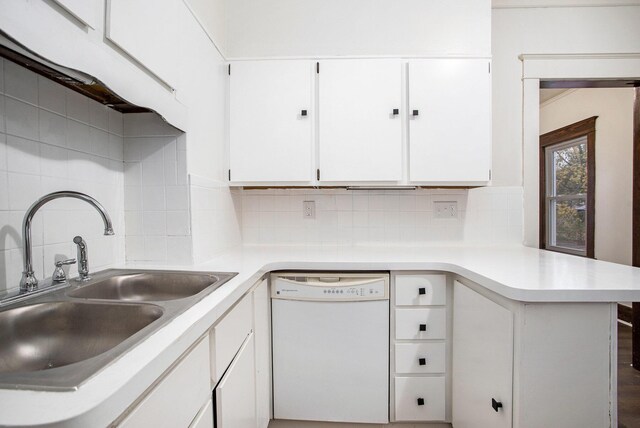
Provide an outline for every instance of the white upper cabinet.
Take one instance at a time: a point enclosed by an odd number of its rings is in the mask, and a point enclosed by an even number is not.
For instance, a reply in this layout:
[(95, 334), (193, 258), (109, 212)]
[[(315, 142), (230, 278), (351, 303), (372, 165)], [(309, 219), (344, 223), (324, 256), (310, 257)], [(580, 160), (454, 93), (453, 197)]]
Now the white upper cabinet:
[(318, 89), (319, 97), (319, 124), (318, 129), (320, 182), (394, 182), (402, 179), (402, 64), (400, 60), (393, 59), (357, 60), (353, 59), (343, 60), (325, 60), (319, 63)]
[(184, 66), (181, 54), (185, 49), (181, 46), (185, 41), (185, 26), (192, 23), (192, 18), (186, 5), (180, 0), (164, 0), (161, 7), (148, 0), (107, 0), (106, 37), (138, 61), (172, 89), (176, 89), (179, 82), (181, 72)]
[(312, 153), (312, 138), (314, 115), (315, 111), (313, 101), (313, 78), (315, 71), (315, 62), (288, 60), (286, 61), (239, 61), (231, 64), (230, 79), (230, 177), (231, 183), (248, 182), (270, 182), (307, 183), (311, 181), (313, 176)]
[(426, 59), (409, 61), (409, 113), (409, 181), (415, 183), (461, 184), (479, 182), (490, 181), (491, 134), (491, 86), (490, 63), (488, 59)]

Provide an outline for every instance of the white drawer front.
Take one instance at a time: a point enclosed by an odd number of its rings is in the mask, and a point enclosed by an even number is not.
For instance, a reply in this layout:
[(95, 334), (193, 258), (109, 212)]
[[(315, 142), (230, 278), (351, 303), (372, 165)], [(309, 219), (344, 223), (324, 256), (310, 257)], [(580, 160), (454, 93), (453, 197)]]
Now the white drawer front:
[(395, 363), (396, 373), (445, 373), (446, 369), (446, 348), (445, 343), (399, 343), (395, 345)]
[(211, 370), (212, 380), (215, 384), (218, 382), (252, 329), (252, 295), (248, 294), (212, 329), (211, 352)]
[(446, 339), (446, 308), (426, 308), (424, 309), (396, 309), (395, 316), (396, 329), (395, 329), (396, 339)]
[(445, 420), (446, 407), (445, 388), (445, 379), (442, 375), (438, 377), (417, 377), (413, 378), (403, 377), (395, 377), (395, 402), (396, 420), (401, 421), (441, 421)]
[(446, 276), (441, 274), (429, 274), (427, 275), (397, 275), (395, 278), (395, 293), (396, 305), (446, 305)]

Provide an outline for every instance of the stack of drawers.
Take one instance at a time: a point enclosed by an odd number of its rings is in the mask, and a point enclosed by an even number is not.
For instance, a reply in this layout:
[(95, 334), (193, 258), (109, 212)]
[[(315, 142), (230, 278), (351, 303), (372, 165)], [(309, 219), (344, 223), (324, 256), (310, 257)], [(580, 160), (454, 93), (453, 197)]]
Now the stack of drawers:
[(442, 274), (399, 274), (395, 276), (394, 309), (394, 336), (391, 343), (392, 371), (395, 401), (395, 421), (444, 421), (446, 416), (447, 320), (446, 305), (447, 301), (446, 276)]

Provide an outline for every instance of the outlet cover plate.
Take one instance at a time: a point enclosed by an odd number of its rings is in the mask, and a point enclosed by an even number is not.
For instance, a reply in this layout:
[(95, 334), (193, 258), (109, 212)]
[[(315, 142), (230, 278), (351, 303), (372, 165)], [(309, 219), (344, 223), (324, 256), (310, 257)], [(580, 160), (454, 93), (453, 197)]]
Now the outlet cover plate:
[(457, 201), (434, 201), (434, 217), (438, 219), (458, 219), (458, 208)]

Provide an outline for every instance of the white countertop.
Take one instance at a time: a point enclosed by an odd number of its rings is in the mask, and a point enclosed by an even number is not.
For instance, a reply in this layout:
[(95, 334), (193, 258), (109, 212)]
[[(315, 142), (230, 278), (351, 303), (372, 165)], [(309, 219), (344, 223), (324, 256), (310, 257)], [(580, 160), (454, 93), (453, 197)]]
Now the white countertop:
[(18, 426), (37, 425), (75, 427), (108, 425), (139, 396), (185, 351), (200, 337), (265, 273), (276, 270), (432, 270), (452, 272), (467, 278), (507, 298), (527, 302), (597, 302), (640, 301), (640, 269), (524, 247), (438, 246), (428, 246), (333, 247), (327, 248), (290, 246), (268, 247), (264, 246), (244, 247), (228, 252), (208, 263), (189, 267), (177, 266), (139, 265), (127, 267), (239, 272), (235, 277), (105, 368), (75, 391), (55, 392), (16, 390), (0, 390), (0, 425)]

